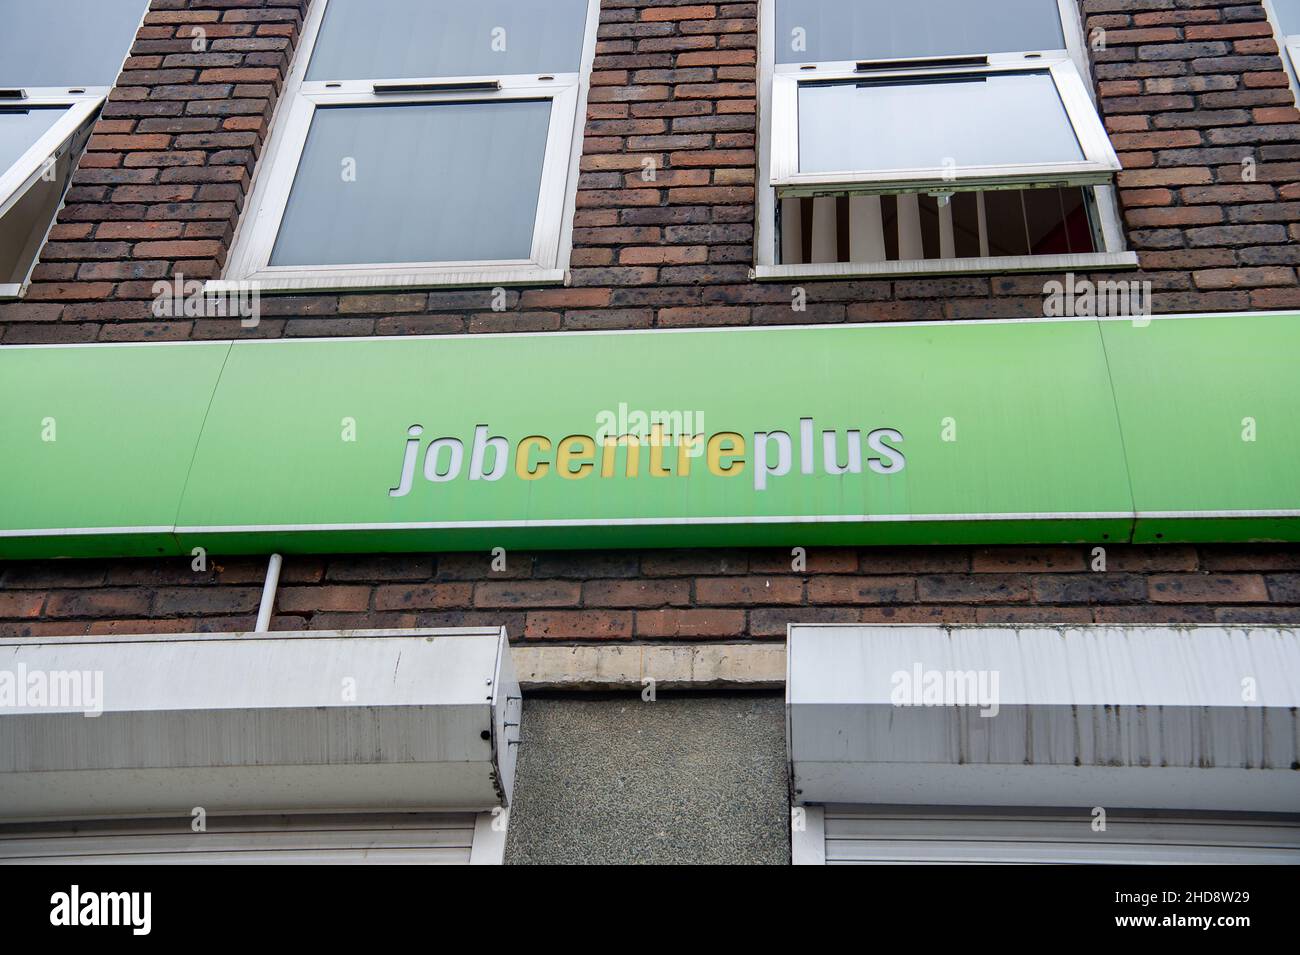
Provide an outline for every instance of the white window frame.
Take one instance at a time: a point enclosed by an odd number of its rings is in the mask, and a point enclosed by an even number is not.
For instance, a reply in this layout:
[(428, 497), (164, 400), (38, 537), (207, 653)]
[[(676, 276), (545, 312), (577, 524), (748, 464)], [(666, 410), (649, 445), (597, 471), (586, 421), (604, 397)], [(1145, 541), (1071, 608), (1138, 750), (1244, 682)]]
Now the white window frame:
[[(79, 132), (93, 123), (108, 93), (108, 88), (54, 88), (24, 89), (22, 98), (6, 99), (0, 105), (19, 108), (64, 108), (64, 114), (44, 133), (8, 168), (0, 170), (0, 221), (40, 180), (43, 173), (73, 148)], [(18, 283), (0, 283), (0, 300), (20, 298), (29, 283), (31, 274), (39, 258), (39, 253)], [(48, 224), (39, 244), (43, 247), (58, 212)]]
[(1300, 106), (1300, 33), (1289, 35), (1283, 32), (1282, 22), (1271, 0), (1262, 0), (1266, 15), (1273, 30), (1279, 51), (1292, 93), (1297, 105)]
[[(330, 290), (563, 283), (571, 244), (583, 124), (599, 15), (599, 0), (590, 0), (579, 71), (570, 73), (351, 80), (306, 80), (306, 75), (328, 6), (327, 0), (312, 5), (273, 123), (265, 154), (261, 159), (223, 280), (207, 282), (208, 290), (224, 291), (242, 282), (256, 282), (261, 291)], [(423, 263), (365, 263), (312, 266), (271, 266), (270, 259), (316, 109), (344, 105), (395, 105), (415, 103), (494, 102), (513, 100), (550, 100), (551, 110), (531, 251), (528, 259)], [(464, 88), (496, 81), (500, 88)], [(387, 86), (408, 88), (389, 92), (375, 90)], [(409, 90), (416, 86), (437, 86), (441, 89)]]
[[(893, 60), (888, 69), (859, 71), (857, 61), (776, 64), (775, 13), (777, 0), (759, 0), (759, 106), (761, 139), (754, 278), (764, 280), (1016, 272), (1098, 268), (1132, 268), (1138, 265), (1136, 254), (1125, 249), (1112, 180), (1121, 167), (1099, 117), (1090, 86), (1082, 78), (1089, 67), (1081, 24), (1074, 0), (1056, 0), (1067, 49), (988, 54), (986, 64), (909, 68), (906, 60)], [(944, 169), (802, 174), (798, 172), (798, 83), (907, 77), (1049, 71), (1085, 157), (1085, 162), (958, 169), (956, 179), (944, 179)], [(1086, 185), (1091, 194), (1101, 252), (1070, 254), (792, 264), (777, 264), (776, 206), (780, 198), (850, 191), (856, 195), (964, 189), (1022, 188), (1028, 185)], [(918, 58), (930, 64), (945, 58)]]

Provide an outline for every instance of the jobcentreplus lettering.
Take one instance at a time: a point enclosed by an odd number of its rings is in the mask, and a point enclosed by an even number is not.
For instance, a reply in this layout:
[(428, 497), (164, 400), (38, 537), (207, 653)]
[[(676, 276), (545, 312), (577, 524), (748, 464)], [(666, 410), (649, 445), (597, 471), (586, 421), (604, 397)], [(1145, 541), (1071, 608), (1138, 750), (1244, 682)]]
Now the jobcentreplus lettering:
[[(532, 433), (516, 440), (492, 435), (490, 425), (477, 425), (470, 439), (469, 469), (464, 468), (466, 440), (451, 435), (425, 441), (423, 425), (413, 424), (408, 428), (398, 484), (388, 490), (390, 497), (403, 497), (411, 492), (422, 447), (424, 452), (422, 470), (425, 480), (437, 484), (459, 479), (497, 481), (505, 477), (513, 460), (513, 474), (518, 480), (537, 481), (556, 475), (563, 480), (626, 478), (689, 478), (693, 461), (702, 446), (706, 473), (720, 479), (735, 479), (750, 470), (755, 491), (767, 490), (771, 478), (822, 473), (833, 475), (862, 474), (864, 465), (875, 474), (892, 475), (904, 470), (906, 459), (898, 446), (905, 438), (895, 428), (877, 428), (867, 432), (823, 430), (818, 443), (816, 425), (812, 417), (801, 417), (795, 435), (779, 430), (754, 432), (750, 438), (732, 430), (710, 434), (667, 434), (661, 424), (652, 425), (646, 434), (627, 433), (596, 438), (586, 434), (571, 434), (558, 438)], [(646, 467), (642, 470), (643, 447)]]

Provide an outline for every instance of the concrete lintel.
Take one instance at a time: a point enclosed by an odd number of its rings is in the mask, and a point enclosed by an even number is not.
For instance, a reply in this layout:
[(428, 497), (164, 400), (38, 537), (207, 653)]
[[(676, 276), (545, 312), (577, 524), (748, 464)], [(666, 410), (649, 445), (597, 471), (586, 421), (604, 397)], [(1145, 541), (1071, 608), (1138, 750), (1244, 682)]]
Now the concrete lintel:
[(523, 690), (577, 690), (640, 689), (651, 678), (658, 689), (767, 689), (785, 686), (785, 644), (781, 643), (564, 646), (514, 645), (510, 651)]

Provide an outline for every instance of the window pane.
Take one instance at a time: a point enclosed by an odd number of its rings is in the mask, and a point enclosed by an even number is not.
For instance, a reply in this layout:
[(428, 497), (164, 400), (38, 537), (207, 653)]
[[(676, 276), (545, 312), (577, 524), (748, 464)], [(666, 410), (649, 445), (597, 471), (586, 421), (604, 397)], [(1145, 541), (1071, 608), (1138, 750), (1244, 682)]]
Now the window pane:
[(0, 86), (21, 88), (40, 87), (112, 86), (133, 43), (147, 5), (146, 0), (0, 0)]
[(490, 76), (579, 71), (588, 0), (442, 0), (385, 0), (381, 16), (374, 0), (330, 0), (306, 79), (311, 80), (353, 80), (456, 76)]
[(1078, 161), (1084, 157), (1049, 73), (1033, 72), (974, 76), (799, 85), (799, 166), (802, 173), (944, 168), (950, 162), (957, 168)]
[(1273, 7), (1279, 21), (1282, 33), (1288, 35), (1300, 34), (1300, 0), (1273, 0)]
[(966, 0), (777, 0), (776, 35), (776, 63), (804, 63), (849, 60), (884, 59), (1065, 49), (1057, 0), (997, 0), (997, 4)]
[(551, 108), (550, 100), (326, 107), (315, 112), (270, 265), (328, 265), (529, 259)]
[(67, 112), (67, 106), (46, 108), (14, 109), (0, 109), (0, 174), (6, 173), (11, 165), (22, 155)]

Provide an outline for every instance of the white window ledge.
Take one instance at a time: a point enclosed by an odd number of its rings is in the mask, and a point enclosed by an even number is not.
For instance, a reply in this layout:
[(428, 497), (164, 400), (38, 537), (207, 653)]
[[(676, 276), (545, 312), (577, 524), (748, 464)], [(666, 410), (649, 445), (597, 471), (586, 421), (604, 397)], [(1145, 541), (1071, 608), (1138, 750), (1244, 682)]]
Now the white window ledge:
[(752, 271), (752, 278), (761, 281), (776, 281), (798, 279), (886, 278), (894, 277), (1036, 272), (1131, 269), (1138, 268), (1138, 257), (1134, 251), (1099, 253), (887, 261), (872, 263), (818, 263), (771, 265), (757, 265)]
[(16, 300), (22, 297), (23, 288), (22, 284), (16, 283), (0, 284), (0, 301), (12, 300)]
[(566, 281), (566, 270), (535, 267), (511, 267), (498, 269), (474, 269), (405, 274), (388, 274), (360, 275), (356, 273), (307, 277), (258, 276), (243, 280), (207, 280), (204, 285), (205, 293), (216, 294), (245, 291), (253, 287), (261, 294), (343, 291), (390, 291), (528, 285), (563, 285)]

